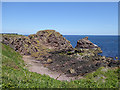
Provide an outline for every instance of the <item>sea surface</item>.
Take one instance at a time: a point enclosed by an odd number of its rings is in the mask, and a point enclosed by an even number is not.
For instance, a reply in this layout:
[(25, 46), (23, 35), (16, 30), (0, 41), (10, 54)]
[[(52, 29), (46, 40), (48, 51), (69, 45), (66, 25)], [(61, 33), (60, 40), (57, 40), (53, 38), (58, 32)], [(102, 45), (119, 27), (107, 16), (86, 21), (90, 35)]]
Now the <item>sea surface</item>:
[(102, 50), (103, 51), (100, 55), (108, 57), (114, 57), (112, 58), (118, 57), (118, 36), (116, 35), (117, 36), (112, 35), (114, 36), (108, 35), (63, 35), (66, 39), (70, 41), (73, 47), (75, 47), (77, 45), (77, 41), (80, 39), (84, 38), (84, 37), (88, 36), (88, 39), (95, 44), (99, 46)]

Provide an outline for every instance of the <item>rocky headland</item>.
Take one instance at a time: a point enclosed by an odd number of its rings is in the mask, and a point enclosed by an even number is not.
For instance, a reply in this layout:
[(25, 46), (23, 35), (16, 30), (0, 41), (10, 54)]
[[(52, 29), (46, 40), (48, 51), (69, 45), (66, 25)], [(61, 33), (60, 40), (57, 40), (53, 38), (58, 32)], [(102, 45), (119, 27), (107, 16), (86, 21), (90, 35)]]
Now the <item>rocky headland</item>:
[(102, 53), (102, 52), (101, 48), (94, 44), (90, 41), (89, 42), (88, 37), (86, 37), (77, 41), (77, 44), (75, 48), (73, 48), (69, 41), (63, 37), (60, 33), (55, 31), (56, 30), (42, 30), (40, 31), (39, 31), (35, 34), (33, 34), (28, 36), (18, 35), (14, 35), (4, 34), (3, 33), (1, 42), (4, 44), (8, 45), (16, 51), (20, 53), (22, 55), (29, 55), (35, 58), (36, 58), (37, 61), (41, 61), (38, 63), (40, 63), (49, 69), (53, 71), (55, 71), (63, 73), (67, 76), (82, 76), (87, 74), (96, 70), (100, 67), (118, 67), (120, 64), (119, 60), (113, 60), (113, 58), (102, 56), (97, 54)]

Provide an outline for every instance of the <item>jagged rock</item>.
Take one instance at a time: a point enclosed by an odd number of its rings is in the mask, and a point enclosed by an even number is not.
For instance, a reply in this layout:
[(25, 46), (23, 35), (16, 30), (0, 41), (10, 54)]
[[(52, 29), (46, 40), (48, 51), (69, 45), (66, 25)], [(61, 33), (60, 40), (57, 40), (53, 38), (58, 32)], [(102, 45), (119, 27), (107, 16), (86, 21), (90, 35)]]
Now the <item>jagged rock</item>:
[(83, 56), (94, 56), (99, 53), (103, 53), (102, 52), (101, 48), (94, 44), (90, 41), (89, 42), (88, 37), (85, 37), (85, 38), (78, 40), (77, 43), (76, 48), (75, 46), (76, 52), (82, 52), (83, 54)]
[(77, 41), (77, 46), (74, 48), (81, 49), (81, 48), (84, 49), (89, 49), (94, 48), (98, 48), (98, 46), (94, 44), (90, 41), (89, 42), (88, 37), (86, 37)]
[(67, 50), (73, 50), (73, 48), (71, 44), (70, 45), (70, 41), (69, 41), (63, 37), (60, 33), (55, 31), (56, 30), (41, 30), (43, 31), (38, 31), (37, 33), (33, 35), (29, 35), (28, 37), (33, 40), (35, 41), (38, 40), (38, 42), (39, 42), (45, 46), (50, 49), (53, 49), (54, 51)]
[(8, 45), (16, 51), (19, 52), (24, 55), (30, 55), (38, 60), (48, 68), (52, 70), (54, 70), (62, 72), (66, 74), (79, 75), (84, 75), (87, 73), (92, 72), (98, 69), (99, 67), (104, 66), (115, 67), (120, 66), (120, 62), (119, 61), (115, 61), (111, 58), (106, 58), (108, 57), (98, 55), (98, 53), (102, 52), (100, 47), (99, 47), (88, 40), (88, 37), (82, 39), (77, 42), (77, 45), (75, 49), (73, 49), (73, 48), (69, 41), (65, 39), (62, 35), (54, 30), (42, 30), (44, 31), (39, 31), (35, 34), (29, 35), (28, 37), (19, 35), (3, 35), (2, 40), (1, 42), (7, 45)]
[(2, 40), (1, 42), (7, 45), (8, 45), (16, 51), (17, 51), (24, 55), (32, 55), (32, 56), (37, 58), (48, 55), (48, 52), (53, 51), (51, 52), (56, 51), (61, 51), (59, 50), (64, 51), (73, 50), (73, 48), (71, 44), (70, 45), (70, 41), (66, 40), (60, 33), (55, 31), (56, 30), (41, 30), (43, 31), (39, 31), (35, 34), (30, 35), (27, 37), (28, 36), (16, 35), (2, 35)]
[(113, 67), (120, 67), (120, 61), (118, 60), (111, 60), (111, 61), (108, 65), (108, 66)]

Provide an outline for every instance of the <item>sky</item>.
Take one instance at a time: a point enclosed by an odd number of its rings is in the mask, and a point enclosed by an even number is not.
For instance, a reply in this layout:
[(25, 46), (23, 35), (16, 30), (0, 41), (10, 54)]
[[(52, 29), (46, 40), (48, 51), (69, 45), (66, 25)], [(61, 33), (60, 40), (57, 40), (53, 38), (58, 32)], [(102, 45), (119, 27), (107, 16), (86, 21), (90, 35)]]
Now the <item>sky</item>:
[(45, 29), (55, 30), (58, 32), (59, 32), (64, 35), (117, 35), (118, 33), (118, 3), (116, 2), (3, 2), (2, 5), (2, 32), (5, 33), (16, 33), (25, 35), (34, 34), (38, 31), (41, 30), (47, 30)]

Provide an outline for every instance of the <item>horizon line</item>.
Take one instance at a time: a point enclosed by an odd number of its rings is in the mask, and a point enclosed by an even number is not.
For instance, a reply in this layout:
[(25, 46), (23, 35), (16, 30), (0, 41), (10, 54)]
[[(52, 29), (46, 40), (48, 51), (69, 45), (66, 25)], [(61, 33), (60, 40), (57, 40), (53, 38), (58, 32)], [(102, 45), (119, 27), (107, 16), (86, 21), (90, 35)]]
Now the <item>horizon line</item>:
[[(111, 35), (116, 36), (120, 34), (63, 34), (59, 33), (62, 35), (105, 35), (110, 36)], [(12, 32), (13, 33), (7, 32), (0, 32), (0, 34), (15, 34), (22, 35), (26, 35), (37, 34), (35, 33), (23, 34), (22, 33)]]

